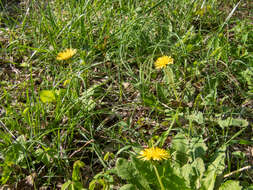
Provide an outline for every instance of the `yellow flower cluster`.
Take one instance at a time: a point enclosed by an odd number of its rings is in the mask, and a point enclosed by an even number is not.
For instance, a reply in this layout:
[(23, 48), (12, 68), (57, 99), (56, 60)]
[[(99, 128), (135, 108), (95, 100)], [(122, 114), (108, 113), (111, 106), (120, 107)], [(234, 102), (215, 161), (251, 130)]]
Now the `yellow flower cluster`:
[(163, 149), (156, 147), (151, 147), (153, 148), (148, 148), (143, 150), (143, 151), (140, 152), (140, 156), (137, 157), (145, 161), (148, 160), (153, 160), (157, 161), (166, 160), (170, 157), (168, 152), (164, 149)]
[(67, 49), (62, 52), (58, 53), (58, 54), (56, 58), (58, 60), (65, 60), (69, 59), (75, 55), (77, 51), (78, 50), (74, 49), (70, 48), (71, 49)]
[(155, 65), (156, 69), (158, 69), (166, 67), (166, 65), (171, 64), (173, 64), (173, 60), (174, 62), (173, 57), (172, 59), (170, 55), (169, 57), (167, 56), (163, 56), (161, 57), (160, 57), (156, 60)]

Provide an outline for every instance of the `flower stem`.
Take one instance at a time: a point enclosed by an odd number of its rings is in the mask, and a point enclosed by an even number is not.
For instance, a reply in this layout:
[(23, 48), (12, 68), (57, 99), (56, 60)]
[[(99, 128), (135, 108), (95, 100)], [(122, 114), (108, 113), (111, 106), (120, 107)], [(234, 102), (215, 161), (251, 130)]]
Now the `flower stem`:
[(161, 188), (161, 190), (165, 190), (164, 186), (163, 185), (160, 177), (157, 169), (155, 165), (153, 163), (153, 167), (154, 169), (158, 180)]

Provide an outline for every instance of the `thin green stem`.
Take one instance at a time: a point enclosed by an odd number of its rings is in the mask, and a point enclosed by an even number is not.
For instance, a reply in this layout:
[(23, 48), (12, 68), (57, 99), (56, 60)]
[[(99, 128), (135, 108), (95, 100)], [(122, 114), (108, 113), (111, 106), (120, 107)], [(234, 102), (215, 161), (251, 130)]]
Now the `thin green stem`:
[(153, 167), (154, 169), (158, 180), (161, 188), (161, 190), (165, 190), (164, 186), (163, 185), (160, 177), (157, 169), (155, 165), (153, 163)]

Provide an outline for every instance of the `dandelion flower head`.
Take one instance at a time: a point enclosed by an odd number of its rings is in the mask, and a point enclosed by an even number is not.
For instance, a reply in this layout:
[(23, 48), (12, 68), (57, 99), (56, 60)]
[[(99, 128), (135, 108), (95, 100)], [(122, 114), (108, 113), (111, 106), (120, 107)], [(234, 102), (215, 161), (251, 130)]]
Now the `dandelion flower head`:
[(58, 60), (66, 60), (74, 56), (75, 55), (77, 50), (75, 49), (70, 48), (68, 49), (67, 49), (59, 53), (58, 54), (56, 58)]
[(167, 56), (164, 56), (160, 57), (156, 60), (155, 65), (156, 69), (158, 69), (166, 67), (167, 64), (173, 64), (173, 60), (174, 62), (173, 57), (172, 59), (170, 55), (169, 57)]
[(137, 157), (145, 161), (153, 160), (157, 161), (166, 160), (169, 158), (169, 153), (164, 149), (163, 149), (156, 147), (151, 147), (153, 148), (148, 148), (143, 150), (143, 151), (140, 152), (140, 156)]

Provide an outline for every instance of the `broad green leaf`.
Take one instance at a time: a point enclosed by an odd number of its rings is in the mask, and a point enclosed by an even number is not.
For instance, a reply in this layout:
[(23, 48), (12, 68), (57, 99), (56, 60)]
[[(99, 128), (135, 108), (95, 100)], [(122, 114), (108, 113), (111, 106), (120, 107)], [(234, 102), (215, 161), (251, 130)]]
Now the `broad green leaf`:
[(155, 183), (156, 179), (156, 176), (152, 166), (149, 162), (146, 162), (134, 157), (131, 158), (133, 164), (138, 171), (147, 181), (151, 184)]
[(225, 153), (226, 147), (224, 146), (219, 149), (218, 150), (214, 157), (215, 157), (214, 161), (209, 165), (207, 170), (210, 171), (215, 171), (217, 175), (218, 174), (221, 174), (225, 168)]
[(128, 160), (121, 158), (120, 157), (117, 161), (116, 166), (118, 176), (126, 180), (132, 184), (136, 185), (139, 189), (151, 190), (149, 186), (149, 182), (141, 174), (141, 170), (140, 172), (134, 167), (133, 163), (128, 161)]
[(127, 184), (123, 186), (118, 190), (136, 190), (137, 188), (132, 184)]
[(195, 159), (193, 163), (192, 162), (192, 166), (195, 168), (195, 172), (196, 171), (198, 176), (203, 176), (205, 171), (205, 167), (204, 162), (201, 158), (196, 158), (198, 159)]
[(196, 176), (195, 185), (196, 188), (199, 189), (201, 185), (201, 180), (203, 176), (205, 171), (205, 167), (204, 162), (201, 158), (198, 157), (197, 160), (196, 158), (192, 164), (193, 168), (194, 168), (194, 172)]
[(239, 181), (236, 181), (230, 180), (228, 181), (227, 181), (220, 186), (219, 190), (240, 190), (243, 188), (239, 185)]
[(40, 98), (43, 103), (45, 103), (54, 102), (56, 99), (55, 94), (53, 90), (42, 90), (40, 93)]
[(184, 135), (179, 133), (179, 134), (176, 135), (173, 139), (172, 144), (172, 148), (176, 151), (172, 154), (174, 155), (174, 159), (178, 161), (181, 165), (184, 165), (188, 160), (188, 146), (189, 142), (188, 141)]
[(190, 144), (190, 148), (193, 159), (195, 159), (199, 157), (204, 158), (205, 155), (208, 148), (207, 147), (202, 138), (198, 138), (194, 137), (194, 139), (193, 137)]
[(215, 185), (216, 175), (216, 174), (214, 170), (210, 171), (207, 171), (205, 175), (205, 177), (202, 182), (201, 190), (213, 190)]
[(204, 123), (204, 119), (203, 114), (202, 112), (196, 112), (188, 116), (188, 119), (196, 122), (199, 124), (203, 124)]
[(213, 162), (209, 165), (204, 177), (202, 181), (202, 189), (209, 190), (213, 190), (215, 185), (216, 179), (216, 177), (222, 173), (225, 167), (225, 151), (226, 147), (224, 146), (220, 148), (215, 155), (215, 158)]
[(243, 119), (235, 119), (231, 117), (228, 117), (228, 118), (224, 120), (220, 119), (218, 120), (218, 124), (223, 128), (231, 126), (246, 127), (249, 125), (248, 121)]
[(185, 164), (181, 169), (181, 174), (182, 176), (185, 180), (188, 187), (192, 186), (191, 185), (192, 179), (193, 181), (194, 171), (191, 165), (189, 164)]
[[(182, 189), (186, 190), (190, 189), (189, 184), (187, 187), (186, 180), (182, 177), (182, 173), (183, 171), (179, 164), (177, 162), (175, 163), (171, 162), (171, 160), (166, 160), (159, 164), (157, 164), (157, 168), (161, 177), (162, 182), (166, 190)], [(159, 188), (159, 184), (157, 180), (156, 182)], [(156, 179), (156, 176), (152, 177)], [(153, 187), (152, 189), (154, 189)]]
[(185, 183), (186, 181), (182, 178), (178, 176), (173, 174), (172, 172), (168, 177), (164, 178), (162, 178), (162, 181), (164, 186), (166, 190), (191, 190), (191, 188), (187, 187)]
[(233, 119), (232, 122), (232, 126), (247, 127), (249, 124), (247, 120), (243, 119)]
[(116, 167), (118, 176), (122, 178), (122, 179), (129, 180), (135, 177), (136, 173), (136, 171), (132, 164), (132, 163), (125, 159), (121, 158), (119, 158), (116, 163)]

